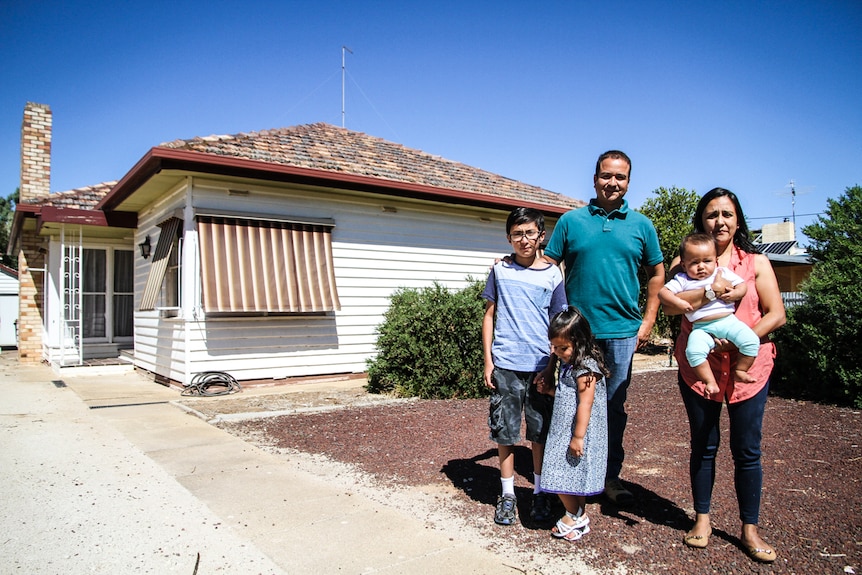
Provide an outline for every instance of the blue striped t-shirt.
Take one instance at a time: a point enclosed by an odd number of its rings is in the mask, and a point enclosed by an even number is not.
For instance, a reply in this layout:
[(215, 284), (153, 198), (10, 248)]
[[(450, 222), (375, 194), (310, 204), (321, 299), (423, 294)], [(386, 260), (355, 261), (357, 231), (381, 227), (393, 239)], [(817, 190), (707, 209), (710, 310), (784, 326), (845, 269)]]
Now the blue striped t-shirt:
[(557, 266), (549, 264), (546, 268), (526, 268), (514, 262), (508, 263), (501, 261), (493, 266), (481, 297), (496, 304), (496, 309), (492, 353), (493, 363), (497, 367), (514, 371), (540, 371), (547, 366), (550, 350), (547, 334), (550, 318), (567, 308), (567, 303), (562, 273)]

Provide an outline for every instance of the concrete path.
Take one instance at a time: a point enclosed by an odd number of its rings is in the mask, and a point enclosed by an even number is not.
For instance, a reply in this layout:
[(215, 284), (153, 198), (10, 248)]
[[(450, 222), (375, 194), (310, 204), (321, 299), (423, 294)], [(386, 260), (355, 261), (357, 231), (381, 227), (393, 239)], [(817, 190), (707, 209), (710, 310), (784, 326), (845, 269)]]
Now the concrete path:
[(536, 569), (494, 554), (478, 542), (417, 520), (408, 508), (394, 507), (339, 486), (323, 469), (316, 474), (284, 457), (269, 454), (214, 427), (170, 403), (179, 398), (178, 392), (156, 384), (125, 368), (84, 368), (56, 373), (47, 367), (18, 365), (14, 352), (3, 352), (0, 361), (0, 480), (4, 486), (0, 522), (0, 573), (54, 574), (135, 573), (231, 574), (314, 573), (385, 573), (486, 574), (531, 573)]

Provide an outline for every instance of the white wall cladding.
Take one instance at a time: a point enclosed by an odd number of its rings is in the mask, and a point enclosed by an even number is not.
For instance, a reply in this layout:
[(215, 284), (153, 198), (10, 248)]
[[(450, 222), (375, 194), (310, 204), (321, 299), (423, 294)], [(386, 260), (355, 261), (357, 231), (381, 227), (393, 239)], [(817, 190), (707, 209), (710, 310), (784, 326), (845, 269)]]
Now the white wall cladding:
[[(162, 318), (158, 311), (139, 311), (142, 296), (144, 292), (152, 262), (152, 258), (145, 260), (140, 256), (140, 251), (135, 252), (135, 303), (134, 338), (135, 344), (134, 361), (136, 366), (156, 374), (177, 381), (186, 382), (186, 374), (185, 331), (183, 322), (176, 318)], [(138, 227), (134, 241), (136, 250), (145, 237), (149, 236), (153, 253), (157, 245), (161, 229), (158, 225), (184, 206), (186, 199), (186, 186), (182, 185), (164, 194), (156, 204), (138, 214)]]
[[(190, 197), (196, 211), (230, 214), (239, 212), (266, 218), (330, 218), (335, 224), (332, 234), (334, 269), (342, 310), (322, 316), (205, 318), (186, 309), (179, 318), (160, 318), (158, 312), (136, 312), (136, 363), (143, 368), (178, 381), (187, 381), (196, 373), (209, 370), (228, 372), (239, 380), (247, 380), (364, 372), (367, 360), (375, 354), (376, 329), (389, 305), (390, 295), (399, 288), (420, 288), (436, 282), (454, 290), (465, 286), (469, 277), (484, 279), (495, 257), (511, 252), (505, 236), (506, 212), (412, 202), (379, 196), (353, 195), (333, 190), (305, 189), (195, 180), (191, 194), (179, 190), (159, 208), (141, 215), (139, 243), (148, 232), (154, 246), (157, 240), (158, 224)], [(199, 293), (198, 262), (183, 262), (190, 274), (184, 273), (183, 289)], [(142, 293), (150, 263), (137, 256), (136, 293)], [(241, 189), (249, 193), (239, 197), (228, 194), (228, 189)]]
[(19, 282), (18, 278), (11, 274), (4, 271), (0, 271), (0, 346), (17, 346), (18, 343), (17, 338), (16, 329), (19, 311)]
[(19, 280), (13, 276), (6, 273), (0, 273), (0, 294), (7, 295), (5, 294), (19, 295)]

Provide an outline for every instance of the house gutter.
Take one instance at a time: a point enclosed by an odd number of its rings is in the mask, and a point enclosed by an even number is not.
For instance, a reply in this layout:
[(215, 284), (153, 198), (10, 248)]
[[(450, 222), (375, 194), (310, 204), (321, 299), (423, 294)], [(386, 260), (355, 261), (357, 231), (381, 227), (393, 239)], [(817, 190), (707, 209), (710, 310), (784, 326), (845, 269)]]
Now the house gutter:
[(14, 215), (10, 232), (6, 255), (13, 255), (18, 248), (18, 242), (26, 218), (36, 218), (36, 234), (40, 233), (44, 224), (49, 223), (54, 223), (89, 226), (122, 228), (133, 229), (137, 228), (137, 213), (121, 211), (111, 212), (106, 212), (90, 209), (68, 208), (46, 205), (22, 204), (16, 204)]
[(355, 190), (400, 197), (450, 203), (454, 201), (461, 204), (488, 208), (511, 210), (514, 206), (535, 208), (550, 216), (559, 216), (575, 207), (552, 205), (466, 191), (391, 180), (340, 172), (333, 172), (200, 152), (161, 147), (155, 147), (150, 149), (96, 206), (96, 210), (110, 211), (117, 208), (148, 180), (163, 170), (177, 170), (316, 186), (342, 188), (348, 184)]
[(38, 217), (41, 210), (41, 206), (25, 204), (16, 204), (12, 224), (10, 228), (9, 240), (7, 246), (5, 255), (15, 255), (20, 247), (20, 235), (23, 228), (25, 218), (32, 217)]

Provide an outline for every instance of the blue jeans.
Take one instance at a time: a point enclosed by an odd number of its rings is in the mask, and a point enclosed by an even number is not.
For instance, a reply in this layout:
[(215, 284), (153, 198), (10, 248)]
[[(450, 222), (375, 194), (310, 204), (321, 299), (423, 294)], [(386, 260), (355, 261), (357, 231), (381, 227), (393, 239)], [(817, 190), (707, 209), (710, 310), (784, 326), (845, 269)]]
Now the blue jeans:
[(607, 416), (608, 422), (608, 459), (606, 479), (615, 479), (619, 477), (624, 457), (623, 438), (627, 421), (627, 414), (624, 406), (627, 396), (627, 392), (631, 379), (633, 356), (637, 347), (638, 340), (636, 336), (630, 338), (612, 339), (597, 339), (596, 342), (603, 354), (605, 365), (611, 374), (606, 380), (608, 408)]
[[(743, 524), (758, 524), (762, 483), (761, 451), (762, 423), (769, 387), (768, 383), (754, 396), (741, 402), (727, 405), (730, 424), (730, 447), (735, 469), (734, 480), (740, 517)], [(693, 391), (680, 377), (679, 387), (689, 420), (691, 436), (690, 475), (695, 513), (709, 514), (711, 498), (715, 477), (715, 461), (720, 442), (720, 418), (722, 403), (705, 399)]]

